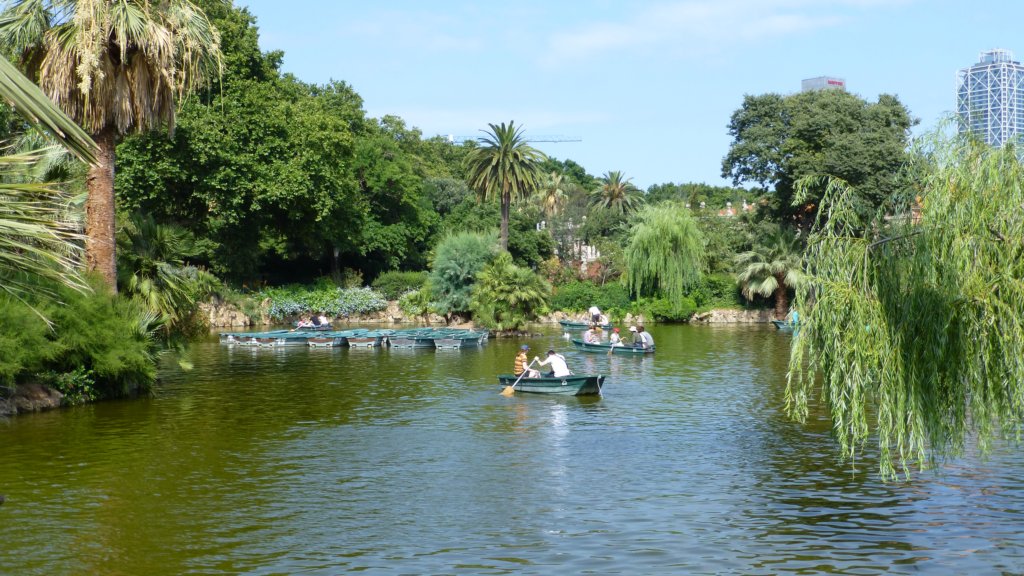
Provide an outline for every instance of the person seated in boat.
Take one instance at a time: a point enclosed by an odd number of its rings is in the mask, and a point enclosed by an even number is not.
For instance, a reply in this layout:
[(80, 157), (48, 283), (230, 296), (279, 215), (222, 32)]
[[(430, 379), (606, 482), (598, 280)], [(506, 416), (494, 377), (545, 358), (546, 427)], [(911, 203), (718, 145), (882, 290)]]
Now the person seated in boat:
[(643, 348), (645, 349), (654, 348), (654, 340), (650, 333), (645, 331), (644, 326), (637, 326), (637, 333), (635, 337), (635, 347)]
[(785, 318), (786, 322), (791, 325), (797, 325), (799, 320), (799, 314), (795, 308), (791, 308)]
[[(524, 344), (520, 347), (520, 351), (515, 358), (513, 374), (518, 377), (522, 375), (527, 378), (535, 378), (540, 376), (539, 371), (528, 368), (528, 353), (530, 349), (529, 346)], [(524, 370), (527, 374), (523, 375)]]
[(602, 315), (600, 310), (595, 304), (589, 308), (588, 312), (590, 316), (591, 322), (595, 324), (601, 323), (601, 317)]
[(599, 326), (601, 326), (608, 325), (609, 321), (608, 316), (604, 314), (600, 314), (599, 317), (599, 323), (598, 321)]
[(308, 328), (313, 327), (313, 323), (309, 316), (304, 316), (296, 323), (296, 327), (291, 330), (294, 331), (298, 329)]
[(325, 313), (321, 312), (321, 313), (318, 317), (319, 325), (322, 326), (329, 326), (331, 323)]
[(544, 375), (547, 377), (564, 377), (573, 374), (568, 368), (564, 356), (556, 353), (552, 348), (547, 351), (547, 358), (542, 361), (536, 356), (533, 361), (540, 366), (550, 365), (552, 370)]
[(618, 327), (612, 329), (612, 331), (609, 337), (609, 343), (614, 346), (618, 346), (622, 345), (621, 338), (619, 333), (620, 331)]
[(312, 316), (311, 320), (310, 325), (309, 327), (314, 328), (316, 328), (320, 326), (320, 321), (319, 316)]
[(600, 325), (594, 325), (594, 332), (593, 336), (594, 340), (594, 343), (603, 343), (605, 337), (605, 333)]
[(582, 339), (584, 343), (599, 343), (600, 339), (597, 333), (597, 326), (593, 324), (586, 330), (582, 333)]

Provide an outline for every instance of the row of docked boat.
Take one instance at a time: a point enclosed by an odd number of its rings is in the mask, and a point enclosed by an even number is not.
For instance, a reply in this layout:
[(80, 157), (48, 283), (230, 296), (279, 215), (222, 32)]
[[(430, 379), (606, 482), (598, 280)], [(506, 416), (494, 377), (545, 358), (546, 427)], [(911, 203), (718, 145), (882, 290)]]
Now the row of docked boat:
[(265, 332), (226, 332), (220, 334), (220, 343), (228, 345), (258, 347), (277, 347), (304, 346), (316, 348), (348, 347), (355, 348), (369, 348), (390, 346), (394, 348), (453, 349), (480, 346), (488, 339), (488, 332), (483, 330), (474, 330), (446, 328), (382, 329), (378, 330), (358, 328), (354, 329), (332, 331), (280, 330)]

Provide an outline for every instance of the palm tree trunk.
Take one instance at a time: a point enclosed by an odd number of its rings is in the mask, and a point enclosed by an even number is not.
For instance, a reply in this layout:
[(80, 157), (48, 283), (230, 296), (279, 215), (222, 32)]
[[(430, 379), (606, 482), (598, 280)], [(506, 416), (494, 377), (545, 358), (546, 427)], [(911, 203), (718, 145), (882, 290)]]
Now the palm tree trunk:
[(506, 192), (502, 194), (501, 201), (501, 212), (500, 235), (500, 246), (503, 251), (507, 251), (509, 232), (510, 207), (511, 197), (510, 193)]
[(788, 290), (786, 286), (783, 282), (783, 278), (777, 278), (778, 282), (778, 287), (775, 291), (775, 309), (774, 311), (776, 319), (780, 320), (784, 319), (788, 313), (789, 305), (789, 301)]
[(98, 146), (97, 162), (89, 168), (87, 178), (87, 191), (85, 232), (87, 237), (86, 242), (86, 262), (88, 270), (98, 272), (110, 289), (116, 293), (115, 207), (114, 184), (115, 152), (115, 132), (113, 128), (108, 128), (92, 136)]

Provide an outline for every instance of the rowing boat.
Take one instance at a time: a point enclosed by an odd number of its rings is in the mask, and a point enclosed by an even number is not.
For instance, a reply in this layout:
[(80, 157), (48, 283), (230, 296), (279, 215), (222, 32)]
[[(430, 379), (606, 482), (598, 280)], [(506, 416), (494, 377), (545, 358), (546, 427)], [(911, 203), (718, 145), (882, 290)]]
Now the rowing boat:
[(605, 376), (601, 375), (573, 375), (562, 377), (518, 378), (518, 384), (516, 375), (506, 374), (497, 376), (502, 386), (514, 386), (514, 392), (565, 395), (579, 396), (586, 395), (600, 395)]
[[(563, 328), (568, 330), (579, 329), (588, 329), (594, 323), (583, 321), (561, 320), (558, 322)], [(612, 324), (608, 323), (598, 324), (598, 326), (605, 330), (611, 329)]]
[(646, 348), (620, 344), (613, 345), (609, 343), (588, 343), (578, 339), (573, 339), (572, 342), (578, 349), (585, 352), (622, 354), (627, 355), (641, 355), (652, 354), (656, 351), (654, 347)]
[(785, 332), (792, 332), (796, 326), (795, 324), (782, 320), (772, 320), (772, 322), (778, 330)]

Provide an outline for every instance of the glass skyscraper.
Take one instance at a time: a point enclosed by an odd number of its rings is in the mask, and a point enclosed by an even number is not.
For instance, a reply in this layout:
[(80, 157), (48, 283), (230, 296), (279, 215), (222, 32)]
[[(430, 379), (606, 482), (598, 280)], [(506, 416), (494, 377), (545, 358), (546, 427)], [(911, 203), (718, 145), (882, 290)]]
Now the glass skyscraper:
[(989, 144), (997, 147), (1024, 135), (1024, 66), (1013, 60), (1013, 54), (1008, 50), (996, 49), (981, 53), (978, 63), (957, 73), (957, 112), (960, 132), (970, 131)]

